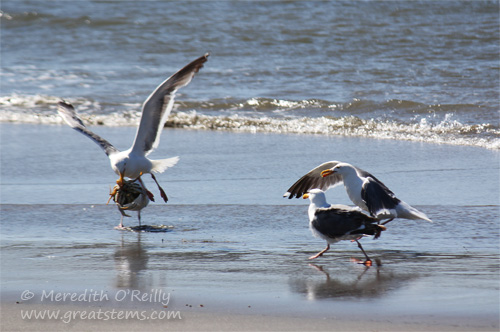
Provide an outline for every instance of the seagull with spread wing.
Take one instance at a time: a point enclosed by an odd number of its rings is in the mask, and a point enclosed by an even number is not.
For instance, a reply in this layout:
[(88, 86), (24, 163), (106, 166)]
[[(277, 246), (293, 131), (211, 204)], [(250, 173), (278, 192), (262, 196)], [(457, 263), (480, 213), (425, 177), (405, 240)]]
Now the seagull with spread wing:
[[(74, 129), (89, 137), (101, 147), (109, 158), (112, 169), (120, 176), (116, 183), (123, 187), (124, 178), (139, 179), (142, 174), (150, 173), (156, 183), (165, 202), (169, 199), (157, 181), (153, 173), (161, 173), (178, 162), (179, 157), (157, 160), (152, 160), (147, 157), (159, 144), (161, 132), (173, 106), (175, 94), (179, 88), (188, 85), (194, 76), (208, 59), (209, 53), (206, 54), (193, 61), (177, 72), (158, 86), (146, 100), (142, 106), (142, 115), (135, 139), (130, 149), (121, 152), (106, 140), (89, 130), (78, 116), (73, 106), (63, 101), (58, 103), (58, 112), (65, 122)], [(153, 201), (153, 195), (148, 191), (149, 198)]]
[(336, 161), (329, 161), (316, 167), (303, 176), (288, 189), (284, 196), (290, 199), (294, 197), (299, 198), (311, 189), (317, 188), (325, 191), (338, 185), (343, 183), (348, 195), (352, 202), (362, 209), (369, 212), (372, 217), (379, 219), (389, 219), (382, 224), (384, 224), (395, 218), (420, 219), (431, 221), (423, 212), (419, 211), (395, 196), (395, 194), (373, 175), (361, 169), (347, 163)]

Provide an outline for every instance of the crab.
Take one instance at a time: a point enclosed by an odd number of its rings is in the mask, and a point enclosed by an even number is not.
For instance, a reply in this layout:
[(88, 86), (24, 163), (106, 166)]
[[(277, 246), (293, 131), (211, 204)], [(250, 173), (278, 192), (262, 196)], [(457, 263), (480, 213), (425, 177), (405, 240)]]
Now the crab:
[(119, 225), (114, 228), (119, 229), (126, 229), (123, 225), (123, 217), (132, 217), (124, 212), (127, 211), (138, 211), (138, 216), (139, 226), (141, 226), (141, 210), (148, 205), (152, 195), (146, 188), (142, 181), (140, 181), (140, 176), (139, 178), (128, 180), (122, 180), (121, 183), (117, 183), (110, 192), (110, 196), (107, 204), (113, 199), (119, 210), (122, 216)]

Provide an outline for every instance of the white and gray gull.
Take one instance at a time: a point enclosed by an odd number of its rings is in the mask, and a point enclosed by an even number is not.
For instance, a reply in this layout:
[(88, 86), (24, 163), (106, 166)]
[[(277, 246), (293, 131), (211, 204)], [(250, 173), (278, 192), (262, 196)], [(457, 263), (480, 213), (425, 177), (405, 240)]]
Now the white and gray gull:
[(378, 238), (381, 232), (385, 230), (385, 226), (378, 224), (379, 220), (369, 216), (356, 207), (351, 207), (344, 205), (331, 205), (327, 203), (324, 192), (319, 189), (313, 189), (303, 195), (303, 199), (310, 198), (310, 203), (308, 211), (311, 231), (314, 235), (327, 241), (327, 247), (315, 255), (308, 258), (313, 259), (321, 256), (330, 249), (330, 244), (345, 240), (356, 241), (359, 247), (365, 256), (366, 260), (363, 264), (371, 266), (372, 262), (358, 240), (364, 236), (373, 235)]
[(123, 224), (123, 217), (132, 217), (125, 212), (128, 211), (137, 211), (138, 215), (139, 227), (141, 227), (141, 210), (149, 204), (149, 195), (148, 191), (140, 179), (139, 177), (138, 179), (124, 180), (121, 186), (117, 184), (113, 189), (111, 193), (108, 202), (112, 199), (116, 204), (118, 209), (121, 214), (120, 224), (114, 228), (121, 230), (128, 229)]
[[(142, 182), (139, 177), (145, 173), (150, 173), (166, 203), (168, 199), (164, 191), (158, 183), (153, 173), (161, 173), (178, 162), (178, 157), (159, 160), (153, 160), (146, 157), (159, 145), (160, 136), (165, 123), (172, 109), (176, 91), (180, 88), (188, 85), (194, 76), (208, 59), (209, 52), (188, 64), (158, 86), (146, 100), (142, 106), (141, 119), (132, 148), (121, 152), (106, 140), (89, 130), (83, 123), (76, 113), (72, 105), (63, 101), (58, 103), (58, 112), (65, 122), (74, 129), (89, 137), (101, 147), (109, 158), (111, 167), (119, 176), (116, 184), (123, 186), (124, 178), (137, 179)], [(154, 200), (153, 195), (148, 191), (149, 199)]]
[(382, 224), (384, 224), (395, 218), (416, 219), (421, 219), (432, 222), (427, 215), (411, 206), (405, 202), (396, 197), (395, 194), (373, 175), (361, 169), (347, 163), (336, 161), (329, 161), (318, 166), (310, 171), (293, 184), (283, 196), (290, 199), (294, 197), (300, 197), (311, 189), (318, 188), (324, 191), (343, 183), (348, 195), (352, 202), (362, 209), (369, 212), (371, 216), (377, 219), (389, 219)]

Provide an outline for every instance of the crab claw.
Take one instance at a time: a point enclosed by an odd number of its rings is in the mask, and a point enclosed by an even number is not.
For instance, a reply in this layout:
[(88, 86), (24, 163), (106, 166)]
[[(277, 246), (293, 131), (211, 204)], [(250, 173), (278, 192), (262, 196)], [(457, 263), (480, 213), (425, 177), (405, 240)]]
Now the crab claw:
[(111, 200), (111, 199), (115, 199), (114, 198), (117, 193), (119, 189), (119, 187), (115, 186), (112, 191), (110, 187), (110, 194), (109, 194), (110, 196), (106, 204), (107, 206)]
[(120, 206), (120, 209), (125, 210), (134, 209), (138, 207), (138, 204), (134, 202), (130, 203), (125, 206)]

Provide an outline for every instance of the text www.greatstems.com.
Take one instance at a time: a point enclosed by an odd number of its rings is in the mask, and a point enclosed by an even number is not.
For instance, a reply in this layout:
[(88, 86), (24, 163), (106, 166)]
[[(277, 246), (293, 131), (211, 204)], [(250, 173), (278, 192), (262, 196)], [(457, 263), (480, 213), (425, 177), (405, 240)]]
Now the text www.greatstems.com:
[(165, 320), (182, 319), (180, 311), (176, 311), (152, 310), (148, 311), (128, 310), (115, 310), (117, 309), (105, 310), (101, 309), (95, 310), (70, 310), (66, 311), (62, 310), (53, 310), (47, 309), (43, 310), (32, 309), (28, 310), (21, 310), (21, 316), (23, 320), (59, 320), (65, 323), (69, 323), (74, 320), (100, 320), (104, 321), (113, 320), (157, 320)]

